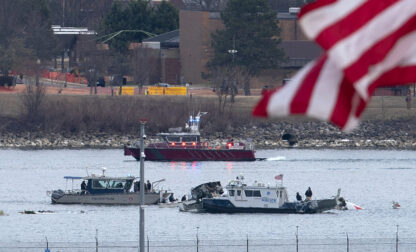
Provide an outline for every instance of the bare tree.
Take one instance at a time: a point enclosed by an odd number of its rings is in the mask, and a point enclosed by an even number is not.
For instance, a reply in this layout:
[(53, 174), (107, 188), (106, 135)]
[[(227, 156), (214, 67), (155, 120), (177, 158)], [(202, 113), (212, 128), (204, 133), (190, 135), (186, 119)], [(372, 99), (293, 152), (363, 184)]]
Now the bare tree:
[(42, 112), (41, 107), (44, 101), (46, 93), (46, 87), (42, 83), (36, 84), (36, 80), (30, 79), (26, 79), (26, 88), (20, 97), (22, 104), (22, 113), (23, 117), (28, 123), (35, 124), (41, 120), (41, 116)]
[(139, 92), (142, 93), (143, 85), (150, 83), (151, 75), (151, 70), (155, 68), (157, 64), (156, 59), (152, 53), (155, 50), (148, 48), (137, 48), (132, 51), (131, 59), (130, 70), (135, 82), (139, 88)]
[[(87, 28), (98, 30), (104, 17), (109, 11), (114, 0), (50, 0), (49, 6), (51, 10), (52, 24), (70, 27), (89, 27)], [(67, 52), (70, 60), (69, 64), (70, 68), (74, 63), (74, 61), (77, 57), (76, 45), (79, 37), (74, 35), (59, 35), (59, 47), (62, 56), (61, 67), (64, 73), (64, 57)]]
[(212, 78), (210, 80), (213, 86), (213, 90), (216, 94), (218, 98), (219, 105), (218, 107), (218, 111), (220, 115), (224, 114), (227, 103), (227, 97), (230, 96), (230, 101), (234, 101), (234, 96), (236, 93), (236, 80), (233, 78), (234, 74), (234, 69), (230, 67), (222, 67), (220, 68), (216, 68), (211, 70), (211, 74)]
[(104, 77), (108, 63), (107, 54), (108, 54), (107, 50), (103, 49), (98, 45), (95, 41), (88, 37), (81, 37), (78, 44), (78, 49), (82, 57), (79, 61), (79, 68), (81, 72), (85, 76), (90, 87), (90, 93), (91, 95), (94, 88), (94, 94), (97, 94), (97, 82), (99, 78)]

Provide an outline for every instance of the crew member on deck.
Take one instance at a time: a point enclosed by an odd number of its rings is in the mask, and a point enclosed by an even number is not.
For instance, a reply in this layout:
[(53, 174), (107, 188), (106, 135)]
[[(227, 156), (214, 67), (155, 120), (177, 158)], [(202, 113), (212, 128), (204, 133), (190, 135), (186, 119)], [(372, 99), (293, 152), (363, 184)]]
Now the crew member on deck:
[(172, 202), (176, 201), (173, 195), (175, 194), (171, 193), (169, 197), (169, 201)]
[(298, 193), (300, 192), (297, 192), (296, 197), (297, 201), (302, 201), (302, 196)]
[(87, 185), (86, 185), (85, 181), (82, 181), (81, 186), (81, 194), (86, 194)]
[(306, 200), (308, 201), (312, 199), (312, 191), (310, 187), (309, 186), (306, 192), (305, 191)]
[(147, 180), (147, 182), (146, 187), (148, 188), (146, 188), (148, 192), (151, 192), (151, 188), (152, 186), (149, 180)]

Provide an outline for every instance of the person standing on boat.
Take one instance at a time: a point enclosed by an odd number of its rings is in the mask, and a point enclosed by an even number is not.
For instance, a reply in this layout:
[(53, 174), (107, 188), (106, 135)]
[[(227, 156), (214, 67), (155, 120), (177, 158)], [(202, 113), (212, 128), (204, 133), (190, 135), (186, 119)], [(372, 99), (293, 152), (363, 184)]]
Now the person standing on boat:
[(312, 199), (312, 191), (310, 187), (309, 186), (306, 192), (305, 191), (306, 200), (308, 201)]
[(151, 187), (152, 187), (150, 182), (151, 181), (147, 180), (146, 188), (149, 193), (151, 191)]
[(81, 194), (86, 194), (87, 186), (85, 182), (86, 181), (82, 181), (81, 186)]
[(134, 192), (139, 192), (140, 190), (140, 181), (136, 181), (135, 183), (134, 181)]
[(174, 199), (174, 195), (172, 192), (169, 197), (169, 201), (172, 202), (176, 201), (175, 197)]
[(297, 201), (302, 201), (302, 196), (298, 193), (300, 192), (297, 192), (296, 197)]

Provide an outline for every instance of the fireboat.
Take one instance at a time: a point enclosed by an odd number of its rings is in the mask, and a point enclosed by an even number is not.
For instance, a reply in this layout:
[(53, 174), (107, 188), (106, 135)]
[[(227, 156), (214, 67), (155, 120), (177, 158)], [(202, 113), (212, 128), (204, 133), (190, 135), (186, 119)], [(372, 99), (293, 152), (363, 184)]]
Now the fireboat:
[[(170, 129), (168, 133), (161, 133), (157, 134), (158, 140), (157, 142), (150, 143), (144, 148), (145, 156), (145, 160), (152, 161), (253, 161), (257, 160), (255, 156), (254, 144), (250, 142), (235, 142), (231, 139), (229, 139), (226, 145), (213, 145), (209, 142), (201, 140), (199, 129), (200, 117), (208, 112), (199, 112), (196, 116), (190, 116), (189, 121), (186, 125), (184, 132), (181, 127)], [(136, 160), (140, 160), (140, 144), (138, 143), (132, 146), (124, 146), (124, 156), (133, 156)]]

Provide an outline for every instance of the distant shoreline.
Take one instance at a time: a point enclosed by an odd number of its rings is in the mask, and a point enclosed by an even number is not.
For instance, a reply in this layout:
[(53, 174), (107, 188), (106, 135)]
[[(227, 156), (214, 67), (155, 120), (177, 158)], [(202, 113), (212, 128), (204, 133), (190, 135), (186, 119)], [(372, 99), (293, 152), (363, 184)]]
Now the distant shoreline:
[[(248, 129), (243, 127), (233, 130), (232, 134), (219, 132), (212, 134), (205, 134), (201, 131), (201, 141), (206, 141), (214, 146), (226, 144), (228, 137), (232, 137), (235, 142), (253, 141), (256, 150), (286, 149), (290, 148), (303, 149), (363, 149), (386, 150), (390, 149), (403, 150), (416, 150), (416, 132), (412, 129), (413, 123), (404, 121), (400, 122), (364, 123), (359, 130), (351, 133), (344, 133), (328, 124), (320, 122), (294, 123), (276, 123), (271, 126), (262, 128), (253, 127)], [(131, 145), (136, 143), (138, 139), (138, 135), (131, 134), (107, 133), (78, 133), (74, 134), (66, 133), (24, 132), (0, 132), (0, 149), (41, 150), (68, 149), (121, 149), (126, 145)], [(295, 137), (296, 143), (292, 148), (287, 141), (282, 140), (282, 134), (289, 133)], [(154, 136), (148, 135), (147, 143), (157, 141)], [(406, 127), (396, 125), (404, 123)]]

